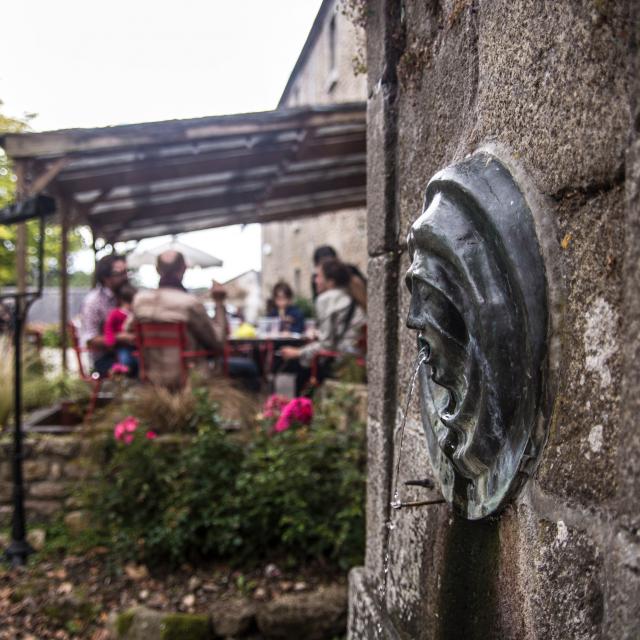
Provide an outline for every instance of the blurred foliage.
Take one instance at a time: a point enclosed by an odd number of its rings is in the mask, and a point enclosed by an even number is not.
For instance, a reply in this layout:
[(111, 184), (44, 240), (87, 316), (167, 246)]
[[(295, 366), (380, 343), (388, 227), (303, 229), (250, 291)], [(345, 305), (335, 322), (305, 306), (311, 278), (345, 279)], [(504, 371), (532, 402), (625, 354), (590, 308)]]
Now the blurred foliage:
[[(17, 280), (15, 265), (16, 229), (15, 225), (8, 226), (0, 225), (0, 286), (15, 285)], [(16, 194), (16, 177), (10, 160), (2, 149), (0, 149), (0, 209), (14, 201)], [(60, 272), (59, 257), (61, 241), (60, 226), (48, 224), (46, 228), (45, 245), (45, 259), (46, 271)], [(28, 131), (33, 115), (28, 115), (20, 119), (7, 116), (0, 113), (0, 135), (4, 133), (17, 133)], [(39, 221), (29, 221), (27, 225), (27, 252), (29, 268), (33, 271), (37, 264), (37, 242), (39, 234)], [(77, 229), (69, 232), (69, 254), (84, 247), (84, 243), (81, 235)]]
[(362, 384), (366, 383), (367, 377), (366, 366), (360, 363), (358, 358), (352, 355), (345, 355), (335, 364), (333, 371), (335, 377), (342, 382), (353, 384)]
[[(25, 342), (22, 362), (23, 368), (22, 402), (24, 411), (28, 411), (47, 406), (64, 399), (82, 402), (87, 401), (89, 394), (88, 385), (73, 374), (64, 374), (52, 375), (48, 373), (36, 349), (31, 345)], [(13, 410), (14, 355), (12, 340), (10, 334), (1, 334), (0, 339), (0, 379), (4, 380), (0, 388), (0, 429), (5, 428)]]
[(258, 427), (248, 439), (223, 429), (218, 406), (205, 393), (196, 393), (193, 420), (196, 434), (149, 439), (147, 431), (155, 426), (141, 420), (130, 445), (115, 440), (111, 433), (102, 439), (95, 456), (103, 471), (92, 485), (85, 487), (84, 502), (92, 517), (94, 529), (103, 533), (105, 542), (122, 560), (134, 559), (152, 563), (195, 561), (205, 557), (233, 562), (246, 566), (274, 558), (291, 566), (318, 559), (345, 568), (361, 562), (364, 548), (365, 471), (364, 422), (353, 420), (347, 427), (336, 424), (335, 415), (343, 411), (352, 395), (347, 393), (339, 399), (340, 407), (334, 407), (331, 397), (318, 407), (312, 424), (276, 434)]
[(307, 298), (303, 297), (296, 297), (293, 302), (294, 305), (298, 307), (303, 314), (305, 318), (313, 318), (315, 314), (315, 310), (314, 306), (313, 301)]

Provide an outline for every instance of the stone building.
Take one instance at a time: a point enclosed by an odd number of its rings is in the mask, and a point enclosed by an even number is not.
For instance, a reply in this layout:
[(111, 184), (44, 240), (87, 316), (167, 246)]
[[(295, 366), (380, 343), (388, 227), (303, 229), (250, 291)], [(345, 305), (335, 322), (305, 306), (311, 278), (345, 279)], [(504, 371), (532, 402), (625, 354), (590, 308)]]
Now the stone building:
[[(364, 55), (364, 34), (342, 13), (340, 0), (324, 0), (281, 97), (278, 107), (290, 107), (364, 101), (366, 97), (366, 74), (358, 68)], [(334, 246), (342, 260), (358, 265), (364, 271), (366, 267), (366, 214), (364, 209), (348, 209), (317, 216), (282, 222), (276, 222), (262, 225), (263, 252), (262, 261), (263, 300), (269, 297), (273, 286), (280, 278), (289, 282), (296, 294), (307, 298), (311, 296), (310, 284), (313, 251), (318, 245), (327, 244)]]
[[(367, 543), (365, 566), (351, 571), (349, 638), (475, 639), (630, 639), (640, 637), (640, 432), (638, 428), (640, 401), (640, 13), (637, 2), (507, 0), (371, 0), (367, 6), (368, 136), (369, 373)], [(410, 298), (403, 279), (410, 264), (406, 241), (410, 224), (420, 215), (427, 181), (439, 170), (488, 145), (510, 166), (534, 207), (549, 223), (538, 236), (550, 249), (545, 268), (555, 275), (553, 386), (554, 396), (547, 422), (547, 440), (533, 473), (522, 489), (498, 515), (474, 522), (456, 515), (447, 503), (397, 511), (390, 510), (393, 465), (399, 451), (399, 432), (416, 354), (416, 334), (405, 327)], [(408, 409), (400, 485), (404, 500), (438, 499), (439, 490), (402, 486), (402, 480), (434, 477), (427, 455), (418, 402), (415, 396)], [(386, 592), (381, 593), (386, 553), (389, 559)], [(391, 517), (396, 528), (384, 526)]]

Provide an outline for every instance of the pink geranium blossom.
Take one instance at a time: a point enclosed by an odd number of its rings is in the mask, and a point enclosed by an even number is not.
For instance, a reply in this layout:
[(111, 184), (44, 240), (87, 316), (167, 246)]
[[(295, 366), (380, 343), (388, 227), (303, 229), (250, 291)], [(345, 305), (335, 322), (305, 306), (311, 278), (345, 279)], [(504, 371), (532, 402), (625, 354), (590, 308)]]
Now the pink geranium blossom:
[(276, 394), (272, 394), (267, 399), (263, 407), (263, 416), (266, 418), (277, 418), (280, 414), (285, 406), (289, 403), (290, 399), (285, 396)]
[(114, 427), (114, 436), (116, 440), (122, 441), (128, 444), (132, 442), (136, 430), (139, 424), (138, 419), (132, 416), (128, 416)]
[(128, 374), (129, 372), (129, 367), (126, 365), (119, 363), (115, 363), (111, 366), (110, 370), (110, 374)]
[(293, 423), (308, 424), (311, 422), (313, 415), (313, 408), (312, 401), (306, 397), (298, 397), (291, 400), (283, 409), (274, 427), (274, 432), (281, 432), (290, 428)]
[(157, 433), (152, 430), (150, 430), (146, 432), (145, 436), (148, 440), (152, 440), (157, 438), (158, 437)]

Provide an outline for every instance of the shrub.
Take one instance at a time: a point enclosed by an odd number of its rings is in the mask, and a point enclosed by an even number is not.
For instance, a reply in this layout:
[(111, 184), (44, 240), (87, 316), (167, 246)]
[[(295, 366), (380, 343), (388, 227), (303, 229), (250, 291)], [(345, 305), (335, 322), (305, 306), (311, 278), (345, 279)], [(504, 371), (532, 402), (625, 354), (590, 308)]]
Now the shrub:
[(174, 563), (206, 557), (249, 564), (277, 557), (294, 564), (321, 557), (344, 568), (361, 560), (364, 543), (364, 424), (358, 423), (339, 431), (321, 407), (310, 426), (294, 422), (287, 430), (277, 433), (270, 428), (257, 430), (249, 444), (222, 429), (216, 406), (199, 396), (195, 436), (147, 438), (152, 425), (127, 419), (117, 427), (118, 441), (110, 434), (101, 449), (104, 473), (88, 491), (85, 500), (98, 528), (108, 534), (118, 555), (157, 563), (167, 559)]
[(42, 333), (42, 343), (44, 347), (59, 348), (62, 346), (62, 339), (59, 324), (51, 324), (44, 327)]

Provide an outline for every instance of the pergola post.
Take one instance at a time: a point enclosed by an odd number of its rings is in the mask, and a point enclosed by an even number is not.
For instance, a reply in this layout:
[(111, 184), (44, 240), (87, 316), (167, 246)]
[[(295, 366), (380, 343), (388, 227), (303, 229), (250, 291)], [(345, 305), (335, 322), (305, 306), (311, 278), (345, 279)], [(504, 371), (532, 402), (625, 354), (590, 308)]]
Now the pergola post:
[[(16, 264), (17, 286), (18, 293), (25, 293), (27, 284), (27, 229), (25, 221), (17, 224), (16, 233)], [(26, 169), (23, 162), (17, 161), (15, 164), (16, 186), (18, 200), (27, 194), (26, 176)]]
[(68, 317), (68, 273), (67, 269), (68, 255), (69, 210), (68, 203), (65, 199), (59, 198), (60, 214), (61, 240), (59, 260), (60, 284), (60, 321), (61, 355), (62, 370), (65, 374), (68, 369), (67, 355), (68, 335), (67, 331)]

